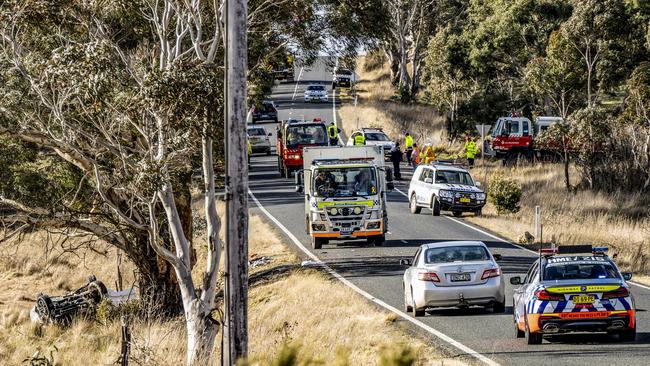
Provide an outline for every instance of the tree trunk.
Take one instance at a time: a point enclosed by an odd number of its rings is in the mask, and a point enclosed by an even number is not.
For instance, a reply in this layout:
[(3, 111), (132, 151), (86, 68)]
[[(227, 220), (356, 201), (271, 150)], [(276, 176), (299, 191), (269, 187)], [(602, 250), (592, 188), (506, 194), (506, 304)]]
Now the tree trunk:
[(212, 318), (210, 309), (205, 307), (205, 303), (199, 299), (195, 299), (191, 303), (186, 312), (187, 344), (187, 365), (209, 365), (213, 364), (213, 351), (216, 337), (219, 328), (216, 320)]
[(399, 84), (400, 77), (399, 72), (399, 57), (397, 56), (397, 52), (393, 46), (390, 46), (390, 49), (384, 51), (389, 61), (391, 78), (391, 84), (395, 86)]
[(572, 191), (571, 190), (570, 180), (569, 173), (569, 154), (567, 149), (564, 149), (564, 168), (565, 186), (568, 192)]
[(138, 271), (137, 278), (140, 296), (145, 309), (145, 313), (156, 316), (161, 314), (165, 316), (175, 316), (182, 313), (182, 300), (175, 273), (171, 265), (163, 259), (159, 257), (150, 246), (149, 239), (145, 236), (137, 239), (138, 243), (137, 248), (142, 248), (142, 250), (136, 253), (126, 253), (135, 265)]

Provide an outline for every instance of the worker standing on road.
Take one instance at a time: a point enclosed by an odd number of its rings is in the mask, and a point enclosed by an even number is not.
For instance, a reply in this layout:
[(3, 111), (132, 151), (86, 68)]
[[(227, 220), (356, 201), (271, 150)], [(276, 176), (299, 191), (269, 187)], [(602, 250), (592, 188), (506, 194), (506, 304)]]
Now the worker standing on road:
[(330, 125), (327, 130), (328, 130), (328, 135), (330, 143), (330, 146), (338, 146), (338, 135), (341, 131), (336, 126), (333, 121), (332, 123), (331, 121)]
[(358, 134), (354, 136), (354, 145), (365, 145), (365, 138), (362, 133), (358, 133)]
[(401, 180), (400, 163), (403, 160), (402, 155), (403, 154), (401, 150), (400, 149), (400, 145), (397, 141), (393, 149), (391, 149), (390, 155), (390, 159), (393, 164), (394, 172), (393, 172), (395, 180)]
[(466, 142), (464, 148), (468, 162), (469, 167), (473, 167), (474, 165), (474, 161), (476, 154), (478, 151), (476, 144), (473, 138), (468, 135), (467, 137), (466, 135)]
[(415, 142), (413, 145), (413, 151), (411, 155), (412, 157), (411, 159), (412, 165), (414, 168), (418, 166), (420, 162), (420, 150), (421, 150)]
[(407, 132), (405, 135), (405, 151), (407, 163), (408, 166), (412, 165), (412, 161), (411, 161), (413, 150), (413, 143), (414, 145), (413, 137)]

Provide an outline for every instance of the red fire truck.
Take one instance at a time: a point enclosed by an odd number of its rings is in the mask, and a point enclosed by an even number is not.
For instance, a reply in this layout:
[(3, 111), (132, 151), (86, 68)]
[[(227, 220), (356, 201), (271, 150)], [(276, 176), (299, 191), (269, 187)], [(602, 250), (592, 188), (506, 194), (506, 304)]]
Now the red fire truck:
[(561, 117), (537, 117), (534, 124), (527, 117), (501, 117), (497, 121), (492, 133), (491, 148), (495, 157), (503, 159), (507, 162), (518, 159), (524, 159), (531, 160), (535, 159), (548, 160), (552, 160), (556, 154), (545, 150), (536, 148), (534, 139), (538, 134), (556, 123), (564, 121)]
[(282, 178), (286, 178), (290, 177), (292, 172), (303, 168), (303, 160), (302, 149), (306, 146), (329, 146), (329, 141), (326, 126), (319, 118), (311, 122), (292, 120), (283, 121), (277, 128), (277, 141), (278, 169)]

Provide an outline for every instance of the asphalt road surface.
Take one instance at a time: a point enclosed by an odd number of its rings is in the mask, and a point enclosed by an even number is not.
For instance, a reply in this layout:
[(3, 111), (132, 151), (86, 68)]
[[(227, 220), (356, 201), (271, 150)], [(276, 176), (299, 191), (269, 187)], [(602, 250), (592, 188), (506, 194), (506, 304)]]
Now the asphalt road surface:
[[(281, 179), (277, 167), (277, 156), (253, 156), (250, 175), (250, 191), (266, 212), (285, 227), (293, 238), (300, 242), (311, 254), (327, 264), (330, 268), (375, 301), (392, 310), (403, 310), (402, 276), (405, 268), (398, 263), (401, 258), (411, 258), (421, 243), (449, 240), (480, 240), (486, 243), (492, 252), (504, 256), (500, 264), (506, 275), (507, 312), (499, 315), (480, 308), (436, 310), (418, 318), (413, 327), (441, 345), (448, 354), (475, 363), (510, 365), (646, 365), (650, 363), (650, 317), (646, 311), (650, 306), (650, 287), (635, 285), (632, 289), (637, 305), (637, 341), (633, 343), (621, 343), (604, 335), (558, 336), (544, 340), (542, 345), (528, 346), (523, 339), (515, 339), (512, 317), (512, 289), (507, 278), (517, 274), (522, 276), (535, 258), (534, 254), (455, 218), (447, 216), (434, 217), (425, 208), (420, 215), (409, 214), (407, 197), (401, 193), (407, 191), (412, 169), (403, 167), (403, 180), (396, 185), (397, 189), (388, 195), (389, 232), (385, 246), (371, 247), (360, 241), (325, 245), (322, 250), (311, 250), (310, 239), (304, 229), (304, 199), (301, 193), (294, 193), (293, 179)], [(306, 84), (320, 80), (331, 88), (331, 74), (322, 68), (308, 74), (312, 79), (302, 79), (296, 84), (284, 84), (276, 86), (272, 98), (278, 105), (280, 120), (292, 117), (310, 119), (319, 117), (328, 122), (335, 119), (334, 112), (335, 103), (302, 104), (302, 94)], [(250, 200), (254, 211), (261, 212), (254, 200)]]

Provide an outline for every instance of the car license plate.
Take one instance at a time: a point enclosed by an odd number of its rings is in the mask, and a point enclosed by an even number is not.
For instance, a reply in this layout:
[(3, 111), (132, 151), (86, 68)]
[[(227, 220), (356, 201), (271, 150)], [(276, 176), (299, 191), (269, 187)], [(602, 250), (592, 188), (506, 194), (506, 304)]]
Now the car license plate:
[(469, 199), (471, 198), (461, 197), (460, 200), (461, 203), (470, 203), (471, 200)]
[(350, 235), (352, 234), (352, 230), (341, 230), (341, 235)]
[(459, 274), (451, 274), (450, 277), (451, 281), (454, 282), (465, 281), (469, 281), (470, 279), (470, 274), (468, 273), (463, 273)]
[(575, 304), (592, 304), (595, 300), (595, 296), (593, 295), (578, 295), (572, 297), (572, 302)]

